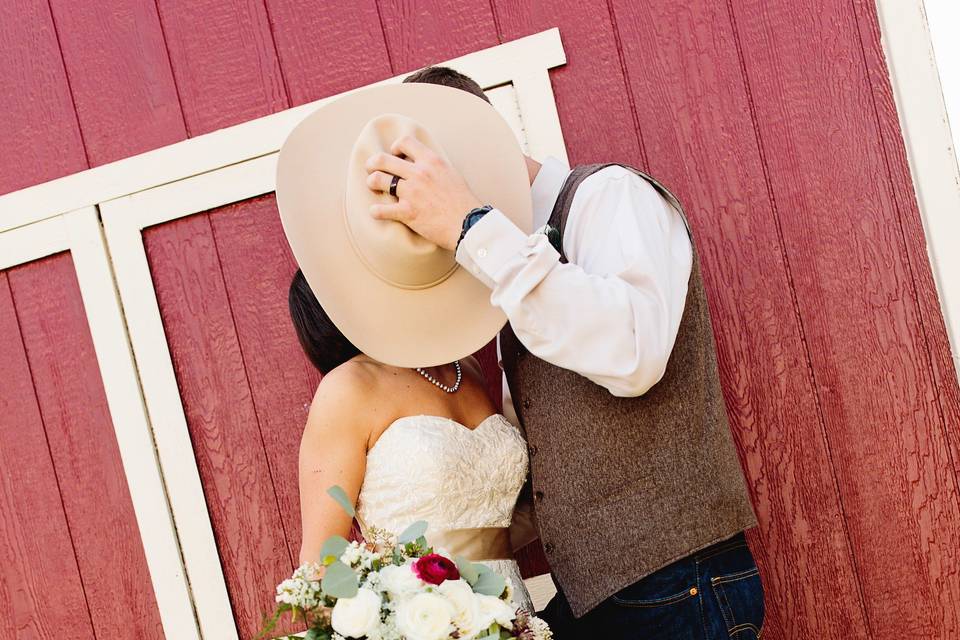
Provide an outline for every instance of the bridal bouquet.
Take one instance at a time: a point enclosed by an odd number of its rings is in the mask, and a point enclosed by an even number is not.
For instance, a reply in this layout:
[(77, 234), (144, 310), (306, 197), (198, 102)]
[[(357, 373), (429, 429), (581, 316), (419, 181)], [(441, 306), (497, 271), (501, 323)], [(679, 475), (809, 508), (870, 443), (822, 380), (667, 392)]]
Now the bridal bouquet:
[[(424, 522), (416, 522), (397, 537), (378, 529), (368, 533), (370, 540), (363, 543), (349, 542), (338, 535), (328, 539), (321, 550), (322, 563), (305, 563), (277, 587), (277, 608), (258, 638), (265, 638), (284, 614), (307, 623), (306, 640), (344, 640), (348, 638), (372, 640), (549, 640), (553, 637), (546, 623), (512, 604), (512, 585), (504, 578), (484, 565), (470, 562), (462, 558), (451, 559), (431, 548), (424, 536), (428, 525)], [(335, 487), (328, 492), (353, 516), (353, 508), (342, 489)]]

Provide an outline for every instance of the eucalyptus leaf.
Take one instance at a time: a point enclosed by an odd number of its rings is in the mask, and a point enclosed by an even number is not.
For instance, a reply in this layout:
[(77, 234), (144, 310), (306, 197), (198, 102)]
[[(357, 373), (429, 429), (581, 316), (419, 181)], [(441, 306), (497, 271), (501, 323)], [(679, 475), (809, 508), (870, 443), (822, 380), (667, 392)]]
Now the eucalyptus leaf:
[(457, 556), (455, 560), (457, 567), (462, 578), (468, 582), (471, 586), (475, 584), (480, 575), (477, 564), (472, 563), (462, 556)]
[(498, 597), (501, 595), (506, 587), (505, 579), (496, 572), (490, 570), (481, 573), (475, 584), (472, 584), (473, 590), (477, 593)]
[(349, 544), (347, 540), (340, 536), (334, 535), (327, 539), (322, 546), (320, 553), (320, 559), (323, 564), (329, 564), (326, 559), (330, 558), (331, 562), (340, 558)]
[(344, 490), (339, 485), (334, 485), (327, 490), (327, 492), (346, 512), (349, 516), (354, 517), (355, 515), (355, 510), (351, 501)]
[(321, 583), (321, 589), (327, 595), (337, 599), (354, 597), (358, 593), (359, 582), (356, 573), (349, 567), (337, 559), (327, 567)]
[(423, 521), (417, 521), (406, 528), (398, 537), (397, 541), (401, 544), (405, 544), (416, 541), (419, 538), (423, 536), (427, 529), (427, 522)]

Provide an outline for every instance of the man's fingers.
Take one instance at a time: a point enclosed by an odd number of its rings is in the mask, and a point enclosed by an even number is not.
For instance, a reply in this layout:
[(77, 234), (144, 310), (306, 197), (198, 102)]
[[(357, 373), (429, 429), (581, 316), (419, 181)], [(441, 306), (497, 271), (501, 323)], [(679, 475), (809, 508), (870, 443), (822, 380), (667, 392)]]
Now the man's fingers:
[[(374, 171), (373, 173), (369, 174), (366, 181), (369, 188), (373, 190), (388, 193), (392, 182), (395, 176), (381, 171)], [(402, 178), (397, 188), (398, 192), (403, 181)]]
[(391, 152), (395, 155), (404, 155), (416, 162), (433, 153), (427, 146), (412, 136), (409, 135), (398, 138), (391, 147)]
[(366, 163), (367, 170), (371, 172), (377, 171), (398, 176), (402, 178), (407, 178), (412, 174), (414, 167), (413, 163), (389, 154), (383, 153), (379, 153), (371, 156)]
[(393, 203), (389, 204), (377, 204), (371, 205), (370, 210), (371, 216), (376, 219), (385, 220), (394, 220), (404, 222), (406, 216), (407, 208), (399, 203)]

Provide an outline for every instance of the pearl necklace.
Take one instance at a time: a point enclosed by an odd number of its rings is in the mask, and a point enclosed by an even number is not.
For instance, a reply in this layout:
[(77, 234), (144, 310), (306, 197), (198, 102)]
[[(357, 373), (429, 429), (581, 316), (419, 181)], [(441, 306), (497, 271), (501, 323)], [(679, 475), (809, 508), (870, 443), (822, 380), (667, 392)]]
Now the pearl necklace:
[(416, 368), (417, 372), (430, 382), (442, 390), (447, 393), (453, 393), (457, 392), (461, 384), (462, 376), (462, 371), (460, 362), (458, 359), (454, 364), (456, 371), (456, 382), (451, 386), (446, 385), (441, 382), (431, 374), (422, 368)]

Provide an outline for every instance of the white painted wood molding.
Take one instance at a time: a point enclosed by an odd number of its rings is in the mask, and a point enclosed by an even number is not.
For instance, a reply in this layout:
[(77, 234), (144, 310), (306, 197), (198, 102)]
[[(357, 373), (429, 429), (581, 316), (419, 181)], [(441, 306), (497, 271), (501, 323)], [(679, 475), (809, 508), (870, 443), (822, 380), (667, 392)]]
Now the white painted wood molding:
[(876, 0), (884, 47), (916, 195), (924, 226), (928, 252), (950, 340), (955, 369), (960, 377), (960, 249), (960, 175), (957, 162), (922, 0)]

